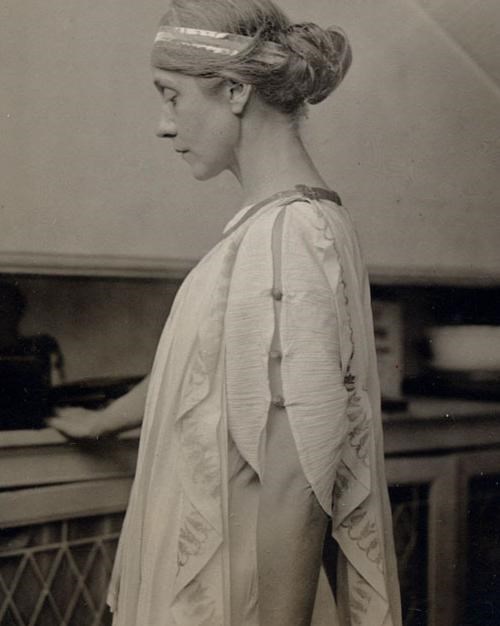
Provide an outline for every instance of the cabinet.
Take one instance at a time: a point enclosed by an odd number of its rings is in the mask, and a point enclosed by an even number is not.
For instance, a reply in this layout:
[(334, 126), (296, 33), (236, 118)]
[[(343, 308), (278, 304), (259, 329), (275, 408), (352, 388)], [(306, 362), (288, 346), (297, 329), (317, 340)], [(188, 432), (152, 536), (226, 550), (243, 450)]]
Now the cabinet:
[[(64, 616), (71, 616), (71, 624), (104, 626), (109, 623), (104, 594), (135, 466), (137, 440), (134, 434), (114, 441), (75, 446), (67, 443), (56, 432), (46, 431), (2, 433), (0, 440), (0, 622), (6, 626), (28, 624), (30, 615), (40, 615), (37, 626), (62, 624)], [(500, 541), (498, 535), (500, 505), (500, 418), (486, 413), (463, 418), (451, 422), (438, 417), (430, 420), (394, 419), (386, 422), (386, 468), (390, 489), (406, 626), (496, 626), (500, 610)]]
[(428, 458), (416, 457), (409, 459), (389, 458), (387, 465), (393, 511), (405, 626), (436, 626), (446, 624), (458, 626), (464, 626), (460, 619), (459, 595), (462, 581), (460, 545), (457, 526), (461, 517), (460, 504), (457, 500), (457, 462), (455, 457), (438, 457)]
[[(398, 554), (405, 626), (497, 626), (500, 613), (500, 540), (498, 534), (500, 511), (500, 446), (498, 417), (490, 420), (474, 419), (461, 425), (456, 422), (446, 429), (426, 422), (413, 430), (414, 437), (406, 454), (391, 453), (385, 460), (393, 510), (396, 546)], [(444, 440), (442, 436), (446, 430), (455, 430), (454, 438), (447, 437), (446, 449), (438, 449)], [(483, 447), (486, 439), (497, 443)], [(434, 442), (429, 448), (429, 440)]]
[[(498, 535), (500, 503), (500, 403), (418, 398), (410, 403), (408, 412), (385, 419), (385, 447), (406, 626), (495, 626), (498, 614), (500, 551)], [(7, 626), (34, 623), (40, 626), (68, 623), (101, 626), (109, 622), (103, 598), (136, 464), (137, 434), (106, 442), (74, 445), (47, 429), (35, 432), (0, 432), (0, 624)], [(147, 270), (114, 264), (112, 272), (97, 260), (93, 275), (83, 259), (69, 271), (59, 259), (45, 269), (56, 276), (10, 275), (32, 300), (33, 314), (25, 319), (25, 329), (34, 332), (42, 319), (42, 330), (55, 334), (62, 343), (70, 375), (85, 376), (112, 351), (116, 359), (102, 375), (132, 371), (123, 370), (131, 350), (135, 350), (134, 368), (138, 362), (137, 344), (143, 346), (145, 368), (166, 314), (187, 267), (175, 264), (166, 274), (158, 265), (152, 278), (146, 278)], [(404, 338), (408, 347), (431, 316), (434, 324), (455, 314), (490, 312), (492, 302), (500, 302), (499, 289), (444, 287), (386, 286), (375, 287), (375, 294), (403, 300), (409, 321)], [(117, 341), (124, 350), (124, 358), (105, 344), (102, 354), (94, 351), (113, 336), (109, 330), (117, 327)], [(130, 329), (147, 329), (147, 335), (134, 336)], [(408, 372), (417, 372), (418, 363), (407, 362)], [(80, 333), (80, 343), (72, 343), (75, 328)], [(149, 324), (142, 323), (146, 313)]]
[(462, 468), (466, 498), (466, 524), (464, 540), (467, 547), (467, 555), (465, 573), (465, 623), (469, 626), (492, 626), (498, 623), (500, 612), (500, 539), (498, 531), (500, 527), (500, 477), (499, 464), (500, 450), (492, 453), (482, 453), (470, 455), (463, 459)]
[(396, 543), (398, 551), (405, 626), (496, 626), (500, 612), (500, 581), (498, 575), (500, 564), (500, 542), (497, 531), (500, 513), (500, 450), (496, 450), (409, 459), (389, 459), (387, 464), (393, 507)]

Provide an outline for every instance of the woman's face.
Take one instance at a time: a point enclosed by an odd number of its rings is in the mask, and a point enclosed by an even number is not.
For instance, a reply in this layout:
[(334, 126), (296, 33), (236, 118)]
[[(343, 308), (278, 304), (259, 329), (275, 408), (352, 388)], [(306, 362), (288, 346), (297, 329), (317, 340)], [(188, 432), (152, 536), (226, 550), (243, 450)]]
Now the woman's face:
[(236, 149), (239, 137), (239, 118), (233, 114), (224, 85), (218, 81), (216, 87), (213, 80), (197, 78), (170, 71), (153, 68), (153, 79), (162, 99), (162, 110), (157, 136), (172, 139), (174, 148), (191, 167), (194, 177), (199, 180), (206, 180), (215, 176), (227, 169), (236, 172)]

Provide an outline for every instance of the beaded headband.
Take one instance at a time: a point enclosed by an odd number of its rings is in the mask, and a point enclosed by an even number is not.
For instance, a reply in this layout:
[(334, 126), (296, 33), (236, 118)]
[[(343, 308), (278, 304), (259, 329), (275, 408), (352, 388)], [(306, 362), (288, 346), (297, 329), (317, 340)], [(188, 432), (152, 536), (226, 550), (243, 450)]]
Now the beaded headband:
[[(159, 67), (168, 66), (168, 59), (169, 53), (176, 55), (184, 53), (197, 55), (207, 58), (224, 58), (236, 56), (251, 46), (254, 41), (253, 37), (229, 33), (174, 26), (161, 26), (154, 41), (153, 50), (153, 64)], [(256, 52), (256, 58), (262, 62), (273, 63), (282, 61), (286, 55), (284, 48), (277, 43), (265, 41)]]

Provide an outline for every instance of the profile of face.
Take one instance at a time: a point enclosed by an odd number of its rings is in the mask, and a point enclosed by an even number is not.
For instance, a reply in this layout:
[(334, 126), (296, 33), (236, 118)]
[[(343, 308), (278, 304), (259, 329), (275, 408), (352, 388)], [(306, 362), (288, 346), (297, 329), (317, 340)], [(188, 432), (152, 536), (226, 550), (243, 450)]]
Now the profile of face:
[(240, 132), (240, 124), (238, 112), (242, 111), (234, 101), (233, 94), (235, 87), (227, 82), (216, 79), (198, 78), (153, 67), (153, 81), (160, 94), (162, 100), (160, 121), (157, 133), (158, 137), (171, 139), (175, 150), (190, 166), (194, 177), (198, 180), (206, 180), (215, 176), (225, 170), (236, 171), (237, 167), (236, 154)]

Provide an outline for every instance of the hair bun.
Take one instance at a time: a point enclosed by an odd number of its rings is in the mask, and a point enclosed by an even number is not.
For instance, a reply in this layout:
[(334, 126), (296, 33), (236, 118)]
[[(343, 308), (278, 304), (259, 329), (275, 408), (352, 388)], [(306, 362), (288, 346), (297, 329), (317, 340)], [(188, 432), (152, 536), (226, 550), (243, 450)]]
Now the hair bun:
[(289, 26), (282, 34), (281, 41), (291, 52), (288, 67), (290, 83), (296, 86), (303, 96), (303, 101), (313, 104), (321, 102), (341, 83), (351, 64), (352, 54), (349, 42), (344, 32), (336, 27), (323, 28), (313, 23), (302, 23)]

